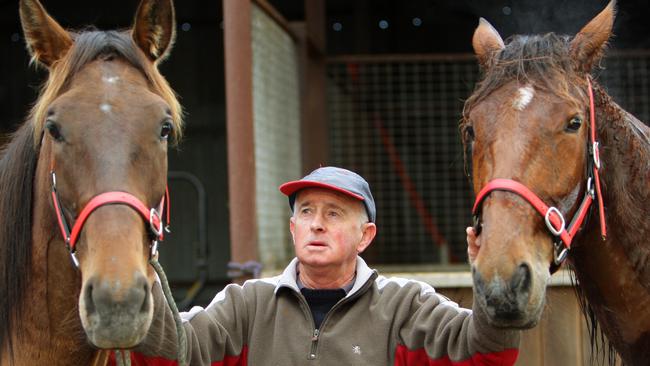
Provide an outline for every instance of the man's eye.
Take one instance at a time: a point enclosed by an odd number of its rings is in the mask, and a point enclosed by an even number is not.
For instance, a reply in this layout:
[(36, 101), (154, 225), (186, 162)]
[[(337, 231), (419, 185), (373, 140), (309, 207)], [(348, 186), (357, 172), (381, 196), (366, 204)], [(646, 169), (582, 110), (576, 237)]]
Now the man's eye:
[(310, 213), (311, 211), (311, 209), (309, 208), (302, 208), (300, 212), (304, 214)]
[(340, 216), (338, 212), (334, 211), (331, 211), (327, 214), (331, 217), (336, 217)]

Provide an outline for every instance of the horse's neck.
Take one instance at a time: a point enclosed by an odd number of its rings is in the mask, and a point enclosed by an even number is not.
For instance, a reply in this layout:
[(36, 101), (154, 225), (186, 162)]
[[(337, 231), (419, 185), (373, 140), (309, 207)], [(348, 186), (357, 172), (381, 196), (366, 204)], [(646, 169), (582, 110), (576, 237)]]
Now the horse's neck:
[(67, 250), (59, 237), (59, 232), (55, 228), (55, 218), (52, 212), (48, 190), (41, 187), (48, 187), (48, 173), (46, 164), (39, 164), (37, 170), (34, 195), (33, 240), (33, 253), (30, 283), (26, 291), (25, 306), (20, 324), (21, 331), (13, 335), (13, 343), (16, 365), (38, 364), (57, 365), (86, 365), (93, 364), (93, 358), (96, 351), (88, 345), (79, 319), (77, 302), (79, 297), (80, 276), (73, 267)]
[(603, 166), (601, 177), (604, 183), (603, 193), (606, 204), (607, 224), (613, 242), (622, 247), (637, 275), (650, 293), (650, 244), (646, 245), (650, 231), (650, 205), (650, 140), (650, 129), (616, 104), (599, 88), (596, 111), (603, 117), (598, 120)]
[(627, 363), (634, 365), (644, 362), (639, 356), (646, 357), (650, 343), (650, 313), (646, 310), (650, 302), (650, 246), (648, 240), (650, 233), (649, 209), (650, 195), (649, 177), (650, 173), (650, 146), (649, 142), (650, 131), (637, 120), (623, 110), (610, 99), (601, 88), (596, 88), (596, 111), (603, 166), (601, 171), (608, 235), (604, 242), (600, 237), (600, 229), (596, 213), (574, 250), (573, 261), (580, 285), (608, 338)]

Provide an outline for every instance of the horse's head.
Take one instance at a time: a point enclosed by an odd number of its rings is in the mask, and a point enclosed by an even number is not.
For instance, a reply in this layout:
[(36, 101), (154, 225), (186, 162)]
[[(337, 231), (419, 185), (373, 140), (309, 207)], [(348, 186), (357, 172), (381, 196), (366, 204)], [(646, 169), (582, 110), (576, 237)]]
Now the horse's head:
[[(133, 29), (126, 31), (88, 31), (77, 33), (68, 32), (56, 23), (37, 0), (22, 0), (20, 4), (20, 14), (27, 44), (34, 61), (49, 69), (49, 77), (31, 114), (37, 142), (40, 146), (39, 165), (40, 177), (48, 193), (55, 179), (58, 199), (52, 199), (51, 217), (62, 217), (71, 225), (80, 221), (83, 209), (95, 197), (106, 192), (126, 192), (148, 209), (158, 207), (166, 188), (168, 143), (181, 132), (180, 107), (172, 91), (157, 70), (157, 63), (166, 56), (174, 40), (174, 8), (171, 0), (143, 0), (138, 8)], [(153, 312), (150, 292), (155, 276), (148, 263), (152, 241), (149, 219), (127, 204), (111, 204), (97, 207), (85, 221), (74, 247), (81, 276), (79, 313), (83, 327), (91, 343), (100, 348), (124, 348), (133, 346), (140, 342), (148, 331)], [(59, 228), (50, 221), (34, 225), (48, 225), (54, 245), (65, 246)], [(70, 266), (68, 261), (49, 265)], [(54, 200), (61, 209), (55, 214)]]
[[(474, 34), (473, 43), (484, 77), (465, 105), (461, 130), (474, 191), (477, 195), (488, 183), (496, 179), (515, 181), (526, 187), (547, 205), (558, 209), (569, 222), (577, 211), (586, 191), (589, 136), (589, 103), (587, 78), (593, 64), (597, 63), (612, 29), (614, 13), (614, 1), (572, 38), (554, 35), (515, 36), (505, 43), (494, 28), (482, 18)], [(543, 216), (521, 194), (495, 189), (486, 195), (477, 211), (480, 251), (472, 267), (477, 302), (494, 326), (527, 328), (537, 324), (544, 306), (545, 290), (557, 252), (552, 235)]]

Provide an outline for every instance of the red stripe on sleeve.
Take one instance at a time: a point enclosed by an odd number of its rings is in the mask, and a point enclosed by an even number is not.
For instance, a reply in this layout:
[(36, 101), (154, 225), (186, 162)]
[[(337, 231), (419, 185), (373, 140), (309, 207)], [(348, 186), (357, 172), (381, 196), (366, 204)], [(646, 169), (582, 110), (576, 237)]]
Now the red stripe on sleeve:
[[(131, 352), (131, 366), (177, 366), (178, 364), (176, 360), (170, 360), (160, 357), (149, 357), (135, 352)], [(240, 355), (234, 356), (225, 356), (223, 360), (219, 361), (215, 361), (210, 364), (212, 366), (244, 366), (248, 363), (247, 359), (248, 347), (244, 346)], [(110, 352), (108, 366), (116, 366), (115, 352)]]
[(509, 349), (499, 352), (488, 353), (484, 354), (480, 353), (476, 353), (469, 359), (458, 361), (451, 361), (448, 356), (437, 359), (431, 359), (423, 348), (415, 350), (409, 350), (405, 345), (398, 345), (395, 355), (395, 366), (509, 366), (514, 364), (518, 356), (518, 349)]

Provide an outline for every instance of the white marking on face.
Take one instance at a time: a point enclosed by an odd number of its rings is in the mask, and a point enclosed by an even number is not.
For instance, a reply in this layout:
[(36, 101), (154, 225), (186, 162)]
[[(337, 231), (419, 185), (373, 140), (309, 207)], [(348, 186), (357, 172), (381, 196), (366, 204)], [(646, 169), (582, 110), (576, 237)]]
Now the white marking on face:
[(110, 104), (106, 103), (102, 103), (100, 106), (100, 110), (106, 113), (110, 113), (112, 108)]
[(513, 108), (519, 111), (521, 111), (525, 109), (532, 99), (535, 93), (534, 89), (530, 86), (526, 86), (518, 89), (517, 94), (513, 101)]
[(115, 76), (103, 76), (102, 79), (105, 83), (112, 84), (116, 83), (119, 79), (119, 77)]

